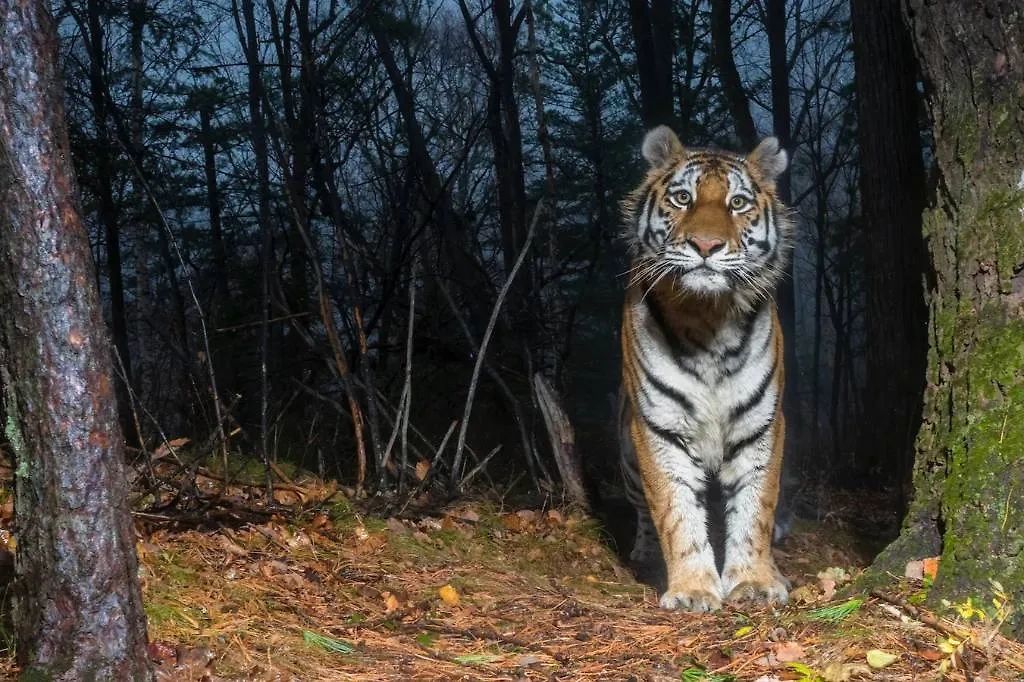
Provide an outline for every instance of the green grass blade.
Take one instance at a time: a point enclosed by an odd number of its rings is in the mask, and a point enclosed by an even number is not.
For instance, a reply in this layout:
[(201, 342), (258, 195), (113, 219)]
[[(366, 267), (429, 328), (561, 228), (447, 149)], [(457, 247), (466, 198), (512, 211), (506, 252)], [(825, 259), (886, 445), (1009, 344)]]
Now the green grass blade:
[(303, 640), (308, 644), (325, 650), (334, 653), (346, 655), (354, 653), (356, 649), (353, 645), (347, 642), (309, 631), (303, 631)]

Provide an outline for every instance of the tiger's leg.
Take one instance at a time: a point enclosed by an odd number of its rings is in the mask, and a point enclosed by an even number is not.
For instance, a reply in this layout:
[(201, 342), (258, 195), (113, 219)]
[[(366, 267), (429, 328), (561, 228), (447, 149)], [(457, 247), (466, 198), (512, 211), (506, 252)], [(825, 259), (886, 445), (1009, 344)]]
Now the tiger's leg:
[(744, 439), (728, 448), (720, 475), (725, 502), (726, 539), (724, 564), (722, 574), (722, 593), (727, 601), (777, 601), (785, 603), (788, 597), (788, 582), (779, 571), (771, 554), (771, 547), (775, 510), (778, 498), (781, 468), (784, 425), (782, 417), (780, 413), (761, 435), (750, 442)]
[(650, 514), (656, 528), (667, 572), (667, 588), (660, 600), (660, 606), (669, 609), (679, 608), (696, 611), (711, 611), (721, 607), (721, 581), (715, 565), (714, 554), (708, 535), (706, 503), (707, 493), (707, 478), (698, 458), (688, 451), (683, 443), (655, 434), (637, 418), (631, 423), (631, 432), (639, 463)]
[(626, 496), (636, 511), (636, 529), (630, 559), (635, 568), (641, 566), (646, 568), (655, 565), (660, 557), (660, 549), (657, 536), (657, 532), (652, 520), (643, 489), (643, 484), (630, 432), (631, 410), (627, 400), (620, 403), (619, 435), (620, 457), (620, 468), (623, 479)]
[(656, 529), (650, 514), (649, 509), (637, 507), (637, 523), (634, 542), (630, 556), (630, 561), (635, 564), (649, 566), (657, 563), (660, 553), (660, 548)]

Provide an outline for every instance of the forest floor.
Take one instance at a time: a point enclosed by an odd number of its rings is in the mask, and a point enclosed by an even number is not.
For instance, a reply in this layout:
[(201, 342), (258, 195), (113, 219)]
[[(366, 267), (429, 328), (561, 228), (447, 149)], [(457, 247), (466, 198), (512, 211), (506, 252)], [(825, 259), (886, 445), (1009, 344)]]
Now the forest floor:
[[(676, 680), (720, 682), (731, 680), (920, 680), (945, 679), (1024, 680), (1024, 647), (999, 637), (983, 618), (964, 609), (933, 614), (919, 607), (928, 581), (902, 578), (882, 591), (858, 593), (850, 582), (870, 560), (874, 546), (865, 546), (863, 529), (885, 505), (868, 494), (829, 493), (817, 520), (800, 520), (775, 552), (782, 571), (794, 582), (790, 604), (781, 608), (727, 608), (710, 615), (659, 610), (655, 590), (633, 579), (600, 522), (568, 509), (504, 505), (497, 499), (468, 500), (430, 512), (392, 509), (385, 516), (353, 501), (335, 485), (310, 479), (283, 484), (275, 493), (280, 508), (272, 513), (238, 512), (258, 493), (252, 488), (229, 487), (220, 504), (189, 514), (138, 513), (140, 569), (153, 656), (161, 682), (220, 680), (260, 682), (302, 680)], [(220, 485), (214, 477), (199, 476), (198, 487), (214, 493)], [(9, 657), (0, 661), (0, 675), (17, 673)]]

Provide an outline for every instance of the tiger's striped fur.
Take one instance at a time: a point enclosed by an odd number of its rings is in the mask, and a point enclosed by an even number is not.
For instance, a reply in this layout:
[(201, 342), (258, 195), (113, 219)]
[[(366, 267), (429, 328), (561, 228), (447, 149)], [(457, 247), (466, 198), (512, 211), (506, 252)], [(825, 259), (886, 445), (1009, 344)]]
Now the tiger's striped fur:
[[(784, 427), (781, 405), (783, 386), (783, 340), (772, 292), (790, 254), (793, 228), (788, 211), (775, 196), (775, 180), (786, 169), (787, 157), (774, 138), (767, 138), (747, 157), (715, 150), (686, 150), (669, 128), (662, 126), (646, 134), (642, 153), (651, 166), (645, 181), (623, 203), (632, 264), (622, 323), (623, 387), (620, 415), (623, 472), (628, 495), (638, 512), (638, 526), (632, 559), (638, 563), (656, 559), (659, 541), (667, 571), (667, 589), (659, 601), (663, 607), (704, 611), (716, 609), (726, 600), (787, 600), (788, 583), (776, 567), (770, 548), (781, 473)], [(724, 562), (719, 573), (707, 527), (708, 486), (716, 476), (723, 495), (725, 525)]]

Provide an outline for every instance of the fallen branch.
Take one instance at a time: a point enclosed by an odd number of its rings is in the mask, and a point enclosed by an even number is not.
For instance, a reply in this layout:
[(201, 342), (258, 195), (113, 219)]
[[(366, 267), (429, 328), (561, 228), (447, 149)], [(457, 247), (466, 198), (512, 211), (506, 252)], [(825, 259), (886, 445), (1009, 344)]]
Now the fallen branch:
[(538, 404), (544, 419), (555, 461), (565, 489), (571, 501), (584, 509), (590, 509), (582, 477), (580, 462), (575, 446), (574, 430), (568, 416), (562, 407), (557, 394), (543, 375), (538, 372), (533, 375), (533, 385)]

